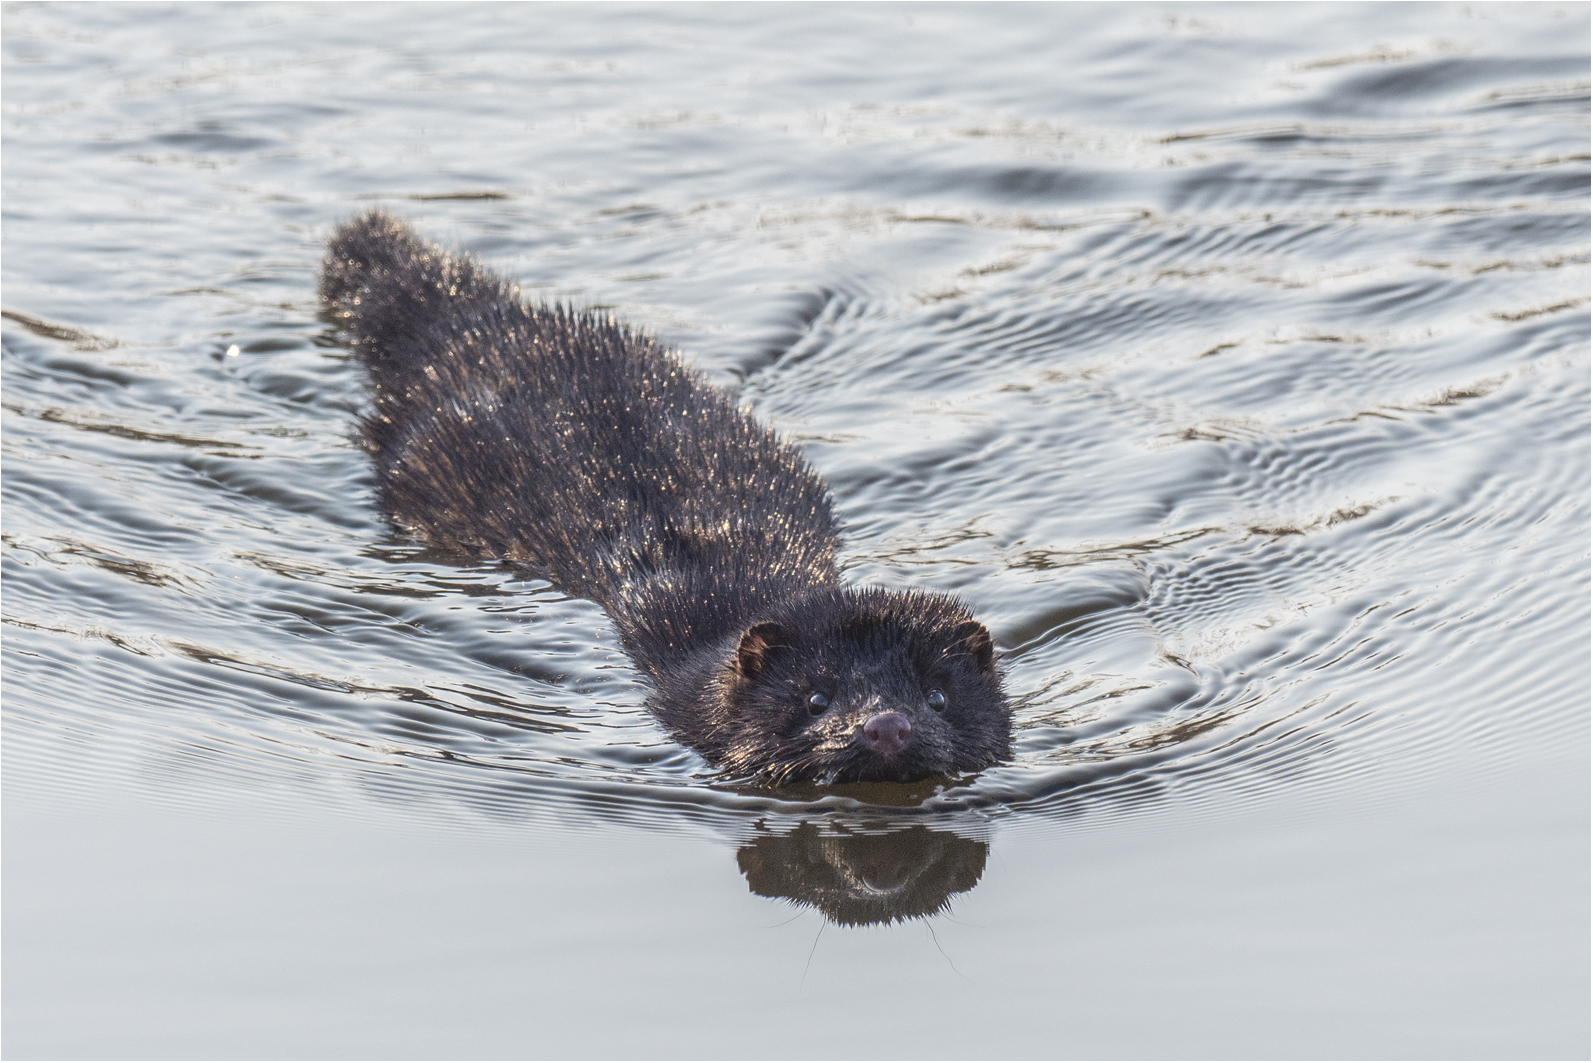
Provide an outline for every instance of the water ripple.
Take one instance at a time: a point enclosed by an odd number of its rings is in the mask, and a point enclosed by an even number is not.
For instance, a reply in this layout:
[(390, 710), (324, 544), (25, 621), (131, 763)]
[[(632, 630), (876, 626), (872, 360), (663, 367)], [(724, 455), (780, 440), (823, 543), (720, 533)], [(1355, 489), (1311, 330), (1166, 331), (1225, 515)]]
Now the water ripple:
[[(813, 818), (943, 823), (969, 837), (1013, 816), (1056, 822), (1124, 817), (1158, 801), (1214, 810), (1306, 788), (1394, 786), (1527, 758), (1576, 727), (1586, 692), (1588, 232), (1585, 47), (1515, 26), (1494, 45), (1411, 32), (1386, 45), (1255, 7), (1252, 33), (1122, 30), (1108, 9), (1057, 8), (1033, 17), (1081, 20), (1067, 64), (1040, 55), (1031, 26), (990, 25), (968, 36), (954, 94), (942, 58), (904, 46), (893, 71), (810, 69), (836, 34), (793, 17), (791, 72), (748, 66), (766, 31), (728, 8), (714, 60), (667, 50), (680, 76), (650, 80), (599, 61), (611, 44), (532, 45), (466, 14), (435, 64), (367, 43), (390, 30), (370, 12), (343, 11), (308, 44), (250, 30), (248, 60), (195, 57), (184, 71), (142, 63), (175, 15), (96, 12), (102, 37), (8, 37), (7, 262), (4, 360), (7, 777), (59, 794), (92, 793), (110, 775), (194, 804), (221, 790), (390, 803), (468, 826), (599, 819), (738, 834)], [(426, 554), (383, 525), (351, 426), (365, 399), (357, 373), (314, 312), (314, 272), (326, 230), (360, 203), (410, 210), (427, 232), (474, 249), (541, 296), (610, 307), (662, 335), (806, 449), (834, 486), (847, 527), (848, 578), (963, 593), (996, 631), (1020, 716), (1014, 762), (974, 777), (903, 788), (768, 793), (731, 785), (659, 732), (602, 612), (515, 573)], [(15, 13), (11, 24), (53, 24), (49, 8)]]

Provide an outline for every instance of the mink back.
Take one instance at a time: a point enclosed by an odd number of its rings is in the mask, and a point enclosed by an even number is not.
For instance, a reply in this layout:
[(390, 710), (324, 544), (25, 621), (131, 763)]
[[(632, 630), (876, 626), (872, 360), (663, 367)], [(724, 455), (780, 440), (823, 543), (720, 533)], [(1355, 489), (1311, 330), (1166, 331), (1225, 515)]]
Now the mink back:
[(371, 377), (373, 408), (362, 424), (363, 440), (373, 455), (381, 501), (394, 520), (433, 546), (518, 564), (606, 607), (628, 652), (656, 681), (694, 648), (723, 640), (776, 604), (817, 588), (839, 586), (835, 565), (838, 534), (828, 489), (796, 449), (762, 427), (655, 341), (595, 312), (523, 304), (516, 289), (472, 260), (425, 243), (385, 212), (374, 211), (344, 225), (330, 241), (320, 292), (331, 319), (352, 335), (352, 349)]

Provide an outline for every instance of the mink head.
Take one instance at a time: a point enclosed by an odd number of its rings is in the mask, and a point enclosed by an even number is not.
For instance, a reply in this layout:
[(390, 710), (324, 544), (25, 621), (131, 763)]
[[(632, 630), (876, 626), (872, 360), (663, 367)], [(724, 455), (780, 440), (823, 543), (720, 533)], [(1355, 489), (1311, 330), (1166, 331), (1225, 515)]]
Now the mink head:
[(779, 614), (752, 624), (737, 638), (708, 691), (716, 760), (729, 772), (773, 782), (909, 781), (936, 774), (979, 770), (1010, 755), (1011, 723), (988, 632), (956, 599), (931, 594), (825, 589), (786, 604)]

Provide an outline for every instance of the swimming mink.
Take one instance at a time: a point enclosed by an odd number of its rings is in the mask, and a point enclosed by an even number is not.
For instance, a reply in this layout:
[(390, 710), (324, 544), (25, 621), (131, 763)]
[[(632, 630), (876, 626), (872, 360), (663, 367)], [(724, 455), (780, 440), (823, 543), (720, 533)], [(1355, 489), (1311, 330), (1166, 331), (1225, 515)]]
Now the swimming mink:
[(375, 465), (382, 505), (395, 522), (432, 546), (517, 565), (605, 608), (627, 653), (654, 685), (648, 707), (668, 730), (729, 774), (771, 783), (900, 780), (985, 768), (1009, 756), (1011, 725), (989, 634), (954, 597), (841, 586), (835, 562), (839, 534), (827, 487), (794, 446), (781, 441), (651, 338), (594, 311), (526, 305), (515, 288), (471, 259), (424, 242), (387, 213), (375, 210), (344, 225), (331, 239), (319, 291), (329, 318), (351, 335), (353, 352), (369, 373), (374, 405), (361, 430)]

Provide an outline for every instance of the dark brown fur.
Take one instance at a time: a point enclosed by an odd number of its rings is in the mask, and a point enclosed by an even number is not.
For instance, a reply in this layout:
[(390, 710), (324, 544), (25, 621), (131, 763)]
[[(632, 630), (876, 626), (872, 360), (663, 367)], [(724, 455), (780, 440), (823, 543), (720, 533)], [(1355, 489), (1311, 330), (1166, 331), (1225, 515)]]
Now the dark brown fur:
[(569, 592), (598, 601), (614, 619), (626, 651), (655, 684), (650, 708), (676, 736), (731, 773), (774, 781), (904, 779), (983, 768), (1009, 755), (1011, 722), (987, 632), (950, 596), (842, 587), (835, 566), (838, 533), (827, 488), (797, 450), (767, 431), (652, 339), (593, 312), (524, 305), (513, 288), (472, 260), (420, 241), (398, 220), (377, 210), (343, 226), (331, 241), (321, 283), (322, 302), (370, 373), (375, 408), (363, 425), (385, 508), (395, 521), (429, 543), (527, 567)]

